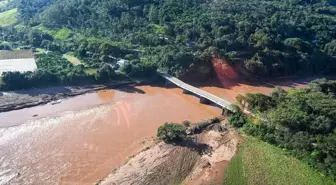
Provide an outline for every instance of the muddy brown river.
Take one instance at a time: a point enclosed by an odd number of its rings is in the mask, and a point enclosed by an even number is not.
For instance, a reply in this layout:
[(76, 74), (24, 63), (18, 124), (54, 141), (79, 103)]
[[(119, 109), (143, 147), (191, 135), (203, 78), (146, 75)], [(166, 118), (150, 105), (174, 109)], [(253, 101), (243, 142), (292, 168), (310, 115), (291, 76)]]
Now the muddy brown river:
[[(183, 94), (181, 90), (176, 88), (168, 89), (158, 87), (140, 86), (133, 89), (103, 91), (96, 93), (80, 96), (66, 100), (59, 104), (42, 106), (4, 113), (0, 113), (0, 184), (40, 184), (91, 184), (103, 178), (116, 167), (124, 163), (128, 157), (134, 154), (139, 150), (146, 139), (155, 135), (158, 126), (166, 122), (180, 122), (184, 120), (197, 121), (220, 114), (220, 108), (199, 104), (199, 100), (193, 96)], [(31, 117), (38, 113), (38, 117)]]
[[(147, 141), (154, 137), (158, 127), (166, 122), (180, 122), (184, 120), (188, 120), (193, 122), (219, 115), (222, 111), (216, 106), (200, 104), (198, 98), (194, 96), (183, 94), (181, 89), (146, 86), (139, 86), (120, 90), (111, 90), (88, 94), (68, 99), (58, 104), (41, 106), (4, 113), (0, 113), (0, 184), (16, 184), (20, 185), (33, 184), (70, 184), (91, 185), (103, 178), (115, 168), (125, 163), (128, 157), (140, 150)], [(255, 92), (263, 92), (268, 93), (272, 91), (273, 87), (263, 86), (252, 86), (241, 83), (237, 83), (225, 89), (214, 86), (202, 87), (203, 89), (234, 102), (234, 98), (238, 93)], [(304, 86), (306, 82), (294, 84), (296, 86)]]

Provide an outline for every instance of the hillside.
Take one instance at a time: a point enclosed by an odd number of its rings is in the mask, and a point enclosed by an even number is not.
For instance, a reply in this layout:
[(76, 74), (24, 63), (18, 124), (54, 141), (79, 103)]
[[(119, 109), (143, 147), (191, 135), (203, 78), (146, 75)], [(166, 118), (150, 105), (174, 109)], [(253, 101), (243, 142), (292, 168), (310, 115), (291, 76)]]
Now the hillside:
[(296, 159), (290, 156), (286, 155), (286, 153), (280, 149), (251, 137), (245, 137), (244, 142), (240, 147), (237, 155), (229, 164), (225, 172), (225, 177), (222, 184), (227, 185), (264, 184), (291, 185), (304, 184), (311, 185), (335, 185), (336, 183), (320, 174), (307, 165)]
[[(150, 82), (156, 82), (158, 69), (173, 76), (194, 81), (197, 85), (198, 79), (217, 80), (227, 90), (234, 91), (227, 82), (242, 78), (262, 80), (290, 76), (334, 76), (336, 72), (336, 0), (95, 0), (0, 0), (0, 50), (14, 50), (33, 49), (37, 67), (35, 71), (22, 72), (11, 71), (0, 74), (0, 91), (11, 91), (56, 86), (94, 86), (129, 83), (129, 79), (145, 79)], [(271, 95), (249, 93), (236, 97), (239, 105), (228, 118), (229, 122), (243, 133), (260, 139), (270, 144), (263, 143), (259, 140), (249, 139), (242, 145), (236, 157), (229, 165), (224, 179), (227, 184), (290, 184), (333, 184), (332, 180), (336, 180), (336, 81), (320, 79), (311, 83), (307, 89), (293, 89), (286, 91), (277, 87)], [(132, 171), (132, 177), (138, 177), (138, 173), (149, 175), (148, 181), (166, 184), (182, 182), (200, 157), (194, 150), (170, 146), (164, 151), (176, 151), (177, 157), (166, 158), (157, 166), (153, 166), (151, 161), (155, 161), (155, 156), (147, 155), (151, 152), (161, 152), (158, 147), (148, 151), (130, 161), (130, 165), (111, 173), (111, 182), (123, 182), (127, 171)], [(141, 156), (148, 157), (149, 161), (140, 171), (133, 168), (131, 164), (142, 165)], [(153, 168), (164, 171), (164, 178), (150, 173)], [(225, 159), (225, 164), (235, 154), (230, 152), (230, 158)], [(168, 163), (174, 164), (166, 172)], [(244, 114), (253, 112), (253, 118)], [(244, 87), (239, 82), (233, 85)], [(193, 160), (187, 160), (190, 153)], [(218, 133), (218, 137), (222, 137), (224, 133)], [(205, 169), (206, 174), (213, 174)], [(130, 179), (131, 184), (136, 179)], [(237, 146), (236, 140), (232, 145)], [(244, 92), (250, 91), (246, 87)], [(185, 159), (188, 163), (182, 164)]]
[[(336, 52), (336, 10), (334, 1), (320, 0), (274, 0), (270, 1), (262, 0), (253, 0), (249, 1), (241, 0), (232, 1), (224, 0), (217, 1), (193, 0), (144, 0), (140, 1), (100, 0), (87, 1), (69, 0), (23, 0), (18, 4), (19, 20), (25, 27), (15, 31), (10, 28), (4, 30), (9, 34), (19, 34), (18, 38), (11, 41), (19, 45), (28, 43), (35, 47), (42, 47), (65, 52), (72, 51), (82, 58), (94, 58), (94, 63), (108, 60), (105, 56), (107, 49), (113, 57), (124, 57), (130, 53), (123, 50), (133, 50), (133, 56), (128, 59), (133, 59), (136, 64), (125, 71), (132, 75), (142, 76), (148, 65), (167, 70), (177, 76), (185, 75), (194, 70), (193, 66), (198, 66), (202, 63), (209, 64), (210, 59), (215, 56), (219, 56), (228, 60), (232, 63), (241, 63), (252, 74), (264, 77), (299, 74), (303, 75), (316, 74), (333, 74), (336, 68), (335, 56)], [(106, 40), (111, 48), (102, 50)], [(32, 37), (21, 37), (27, 34)], [(61, 36), (57, 33), (62, 29)], [(42, 38), (38, 33), (43, 32)], [(61, 41), (68, 38), (67, 42)], [(72, 37), (68, 34), (73, 33)]]
[(16, 20), (17, 13), (17, 9), (13, 9), (11, 10), (10, 10), (3, 12), (0, 13), (0, 27), (3, 27), (11, 25), (15, 23), (16, 23), (17, 19)]

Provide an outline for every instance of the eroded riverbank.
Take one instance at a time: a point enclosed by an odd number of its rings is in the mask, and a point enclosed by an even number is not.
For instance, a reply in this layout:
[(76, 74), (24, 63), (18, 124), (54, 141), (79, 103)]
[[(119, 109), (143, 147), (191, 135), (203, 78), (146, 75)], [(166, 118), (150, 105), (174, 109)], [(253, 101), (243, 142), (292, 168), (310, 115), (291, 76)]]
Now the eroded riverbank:
[(76, 86), (64, 86), (44, 88), (26, 90), (22, 90), (9, 92), (0, 92), (0, 113), (27, 108), (43, 105), (50, 103), (54, 104), (63, 99), (97, 91), (105, 89), (118, 88), (116, 87), (130, 85), (134, 83), (130, 81), (122, 81), (120, 82), (116, 82), (105, 85), (98, 85)]
[[(1, 113), (0, 120), (8, 120), (1, 123), (0, 136), (1, 176), (2, 182), (7, 181), (11, 184), (91, 184), (103, 178), (116, 167), (124, 163), (129, 156), (133, 155), (145, 145), (155, 134), (158, 126), (166, 122), (180, 122), (184, 120), (197, 121), (220, 114), (221, 110), (216, 107), (199, 104), (199, 98), (183, 94), (181, 89), (174, 88), (168, 89), (159, 87), (139, 86), (132, 89), (126, 89), (105, 91), (79, 96), (66, 100), (59, 104), (41, 106), (9, 112)], [(38, 113), (38, 118), (31, 116)], [(11, 123), (7, 124), (9, 119)]]
[[(221, 111), (217, 106), (199, 104), (199, 98), (192, 95), (182, 94), (182, 89), (150, 86), (132, 86), (116, 90), (106, 90), (74, 97), (65, 100), (58, 104), (52, 105), (51, 104), (13, 111), (0, 113), (0, 160), (1, 164), (0, 171), (0, 184), (8, 183), (15, 184), (92, 184), (105, 177), (114, 169), (123, 164), (131, 156), (135, 154), (142, 148), (147, 146), (155, 135), (157, 128), (165, 122), (180, 122), (187, 120), (194, 122), (220, 115)], [(201, 88), (220, 97), (226, 98), (234, 103), (234, 97), (240, 93), (251, 92), (261, 92), (266, 93), (264, 85), (257, 86), (243, 82), (239, 82), (228, 86), (202, 86)], [(308, 85), (304, 80), (303, 83), (298, 83), (292, 86), (302, 87)], [(269, 86), (266, 91), (272, 92), (273, 87)]]

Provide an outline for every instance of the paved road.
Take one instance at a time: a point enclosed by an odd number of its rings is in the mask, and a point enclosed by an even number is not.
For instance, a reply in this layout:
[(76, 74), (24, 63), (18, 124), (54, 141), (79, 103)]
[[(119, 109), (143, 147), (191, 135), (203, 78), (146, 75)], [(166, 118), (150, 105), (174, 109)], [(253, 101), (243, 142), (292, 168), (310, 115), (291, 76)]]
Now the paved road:
[(193, 93), (199, 96), (209, 100), (214, 103), (222, 107), (223, 108), (231, 110), (231, 104), (230, 102), (225, 100), (205, 91), (190, 85), (168, 74), (164, 73), (159, 73), (160, 76), (173, 83), (181, 88)]

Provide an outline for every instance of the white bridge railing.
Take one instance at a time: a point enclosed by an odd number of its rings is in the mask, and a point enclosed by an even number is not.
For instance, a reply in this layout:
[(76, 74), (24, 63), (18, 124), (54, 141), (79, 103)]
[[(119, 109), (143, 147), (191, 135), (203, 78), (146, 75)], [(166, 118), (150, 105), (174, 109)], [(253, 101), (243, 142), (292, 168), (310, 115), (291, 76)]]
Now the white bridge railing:
[(226, 109), (233, 111), (234, 110), (231, 110), (231, 103), (227, 101), (212, 94), (200, 89), (190, 85), (166, 73), (163, 73), (159, 72), (159, 75), (176, 85), (185, 90), (193, 93), (210, 101)]

